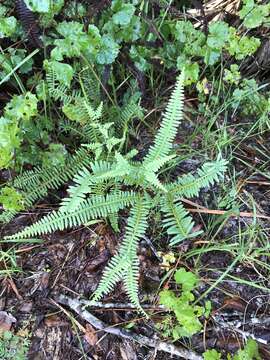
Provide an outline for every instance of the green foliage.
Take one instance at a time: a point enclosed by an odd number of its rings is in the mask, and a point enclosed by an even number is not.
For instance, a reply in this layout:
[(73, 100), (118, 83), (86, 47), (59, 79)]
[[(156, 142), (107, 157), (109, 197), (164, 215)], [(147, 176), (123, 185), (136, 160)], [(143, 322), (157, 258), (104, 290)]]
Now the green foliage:
[(68, 64), (63, 63), (56, 61), (51, 61), (45, 60), (44, 63), (44, 68), (48, 74), (48, 72), (53, 72), (55, 75), (55, 80), (59, 82), (59, 84), (64, 85), (68, 87), (70, 87), (70, 85), (74, 75), (74, 71), (72, 66)]
[(259, 47), (261, 43), (259, 39), (254, 37), (241, 36), (237, 34), (236, 29), (231, 27), (230, 30), (230, 38), (228, 46), (228, 51), (230, 55), (234, 56), (236, 60), (241, 60), (250, 55), (251, 55), (256, 52), (256, 51)]
[(43, 152), (42, 161), (42, 166), (45, 168), (49, 168), (50, 166), (57, 167), (63, 167), (65, 164), (68, 153), (67, 152), (64, 145), (61, 144), (51, 143), (48, 148), (48, 151)]
[(23, 203), (23, 196), (19, 193), (13, 188), (6, 186), (0, 190), (0, 203), (2, 203), (4, 210), (15, 211), (19, 211), (23, 209), (24, 208)]
[(239, 350), (237, 354), (233, 356), (233, 360), (261, 360), (261, 358), (258, 351), (258, 345), (256, 341), (252, 339), (249, 339), (243, 349)]
[(9, 37), (13, 35), (16, 32), (17, 22), (16, 18), (13, 16), (9, 16), (11, 17), (4, 18), (0, 18), (0, 39), (5, 37)]
[[(243, 349), (240, 349), (236, 354), (232, 356), (228, 353), (227, 358), (229, 360), (261, 360), (261, 358), (258, 351), (258, 345), (256, 341), (252, 339), (248, 339), (246, 344)], [(206, 360), (220, 360), (221, 358), (221, 354), (214, 349), (210, 350), (207, 350), (203, 355), (203, 359)]]
[(174, 313), (177, 323), (172, 326), (174, 322), (170, 314), (158, 327), (163, 330), (164, 330), (167, 336), (172, 336), (175, 341), (181, 337), (189, 337), (197, 333), (202, 329), (202, 325), (199, 319), (202, 316), (209, 316), (209, 303), (204, 307), (192, 304), (195, 299), (192, 291), (195, 289), (199, 282), (199, 278), (191, 272), (187, 272), (184, 268), (181, 268), (175, 272), (174, 277), (176, 284), (181, 285), (181, 295), (177, 297), (172, 290), (164, 290), (160, 292), (160, 304), (164, 305), (168, 309)]
[(243, 0), (243, 6), (239, 13), (240, 18), (243, 19), (243, 23), (246, 27), (250, 29), (255, 28), (260, 26), (264, 23), (267, 23), (269, 26), (270, 17), (269, 19), (270, 11), (270, 4), (259, 4), (257, 0), (256, 1), (252, 0)]
[(46, 13), (50, 15), (50, 16), (54, 16), (56, 14), (60, 11), (64, 4), (64, 0), (53, 0), (55, 1), (47, 0), (25, 0), (25, 4), (26, 4), (28, 8), (34, 12), (42, 13), (42, 14)]
[[(12, 80), (8, 76), (16, 65), (20, 63), (25, 59), (26, 55), (26, 50), (22, 49), (20, 49), (8, 48), (5, 53), (0, 53), (0, 79), (1, 79), (7, 78), (6, 82)], [(22, 74), (26, 74), (30, 72), (32, 70), (33, 60), (34, 59), (30, 59), (23, 64), (22, 65), (18, 70), (18, 72)]]
[(0, 356), (2, 360), (26, 360), (27, 358), (27, 354), (29, 347), (30, 343), (28, 339), (20, 336), (14, 335), (12, 332), (8, 331), (4, 331), (0, 338)]
[(204, 360), (220, 360), (221, 358), (221, 354), (216, 351), (218, 350), (212, 349), (210, 350), (206, 350), (208, 351), (204, 352), (203, 357)]
[(96, 62), (99, 64), (109, 64), (114, 61), (118, 54), (119, 48), (117, 44), (110, 35), (100, 35), (98, 28), (94, 25), (90, 25), (87, 34), (83, 29), (83, 24), (73, 21), (69, 22), (65, 21), (58, 24), (56, 29), (58, 32), (64, 39), (56, 39), (54, 42), (55, 47), (51, 54), (53, 60), (62, 61), (65, 57), (69, 58), (76, 57), (83, 55), (87, 57), (92, 62)]
[(19, 149), (22, 139), (23, 132), (24, 128), (27, 124), (31, 118), (37, 115), (37, 103), (38, 101), (35, 95), (30, 92), (27, 92), (23, 95), (15, 95), (5, 107), (4, 112), (4, 117), (0, 117), (0, 169), (4, 168), (9, 167), (13, 158), (15, 150)]
[(255, 119), (256, 123), (254, 124), (254, 128), (259, 128), (259, 130), (263, 131), (270, 128), (269, 114), (270, 110), (270, 103), (269, 98), (267, 93), (265, 97), (265, 95), (261, 94), (260, 89), (255, 79), (244, 79), (239, 85), (232, 93), (232, 100), (231, 107), (234, 108), (240, 107), (240, 113), (244, 115)]
[(15, 95), (7, 105), (6, 104), (5, 111), (5, 116), (10, 119), (16, 119), (24, 121), (29, 121), (33, 116), (37, 115), (37, 103), (38, 101), (35, 95), (30, 92), (25, 93), (27, 94), (21, 95)]
[[(117, 215), (118, 211), (127, 206), (132, 206), (129, 217), (124, 239), (120, 246), (118, 254), (113, 257), (93, 297), (93, 301), (99, 300), (102, 296), (108, 293), (116, 282), (123, 280), (130, 299), (139, 309), (138, 288), (138, 261), (136, 251), (138, 242), (146, 230), (146, 219), (151, 209), (159, 205), (161, 210), (164, 214), (163, 226), (169, 236), (173, 235), (171, 245), (177, 244), (187, 237), (195, 236), (199, 233), (192, 233), (193, 221), (178, 199), (179, 195), (186, 196), (198, 194), (200, 188), (207, 186), (219, 180), (226, 168), (226, 161), (220, 158), (215, 162), (204, 164), (197, 176), (187, 175), (174, 183), (168, 184), (162, 184), (158, 176), (159, 170), (176, 155), (171, 155), (172, 146), (177, 130), (182, 118), (183, 106), (183, 92), (184, 74), (182, 73), (177, 82), (165, 111), (161, 125), (153, 143), (143, 161), (129, 160), (138, 152), (132, 152), (123, 157), (117, 150), (109, 150), (109, 146), (97, 154), (99, 158), (102, 154), (103, 159), (90, 162), (89, 166), (81, 168), (74, 177), (74, 184), (70, 186), (68, 190), (69, 196), (63, 200), (59, 210), (52, 213), (18, 233), (10, 237), (12, 239), (25, 238), (85, 224), (91, 220), (99, 218), (110, 218)], [(95, 122), (96, 112), (87, 104), (89, 120)], [(107, 131), (110, 127), (105, 124), (99, 130), (104, 137), (108, 135)], [(190, 313), (189, 303), (192, 295), (191, 292), (185, 304), (186, 308)], [(196, 310), (196, 314), (200, 313), (199, 306)], [(127, 186), (134, 190), (126, 191)], [(192, 326), (199, 327), (198, 323)]]

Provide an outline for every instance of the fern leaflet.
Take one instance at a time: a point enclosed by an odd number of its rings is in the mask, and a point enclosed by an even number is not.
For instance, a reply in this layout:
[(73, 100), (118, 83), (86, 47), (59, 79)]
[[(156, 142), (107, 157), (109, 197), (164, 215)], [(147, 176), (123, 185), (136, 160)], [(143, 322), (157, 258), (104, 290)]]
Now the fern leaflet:
[(164, 214), (163, 223), (163, 227), (167, 229), (167, 233), (172, 237), (170, 241), (170, 245), (172, 246), (188, 238), (197, 236), (200, 232), (195, 232), (191, 233), (194, 223), (192, 219), (181, 203), (176, 203), (171, 195), (168, 195), (163, 203), (162, 210)]

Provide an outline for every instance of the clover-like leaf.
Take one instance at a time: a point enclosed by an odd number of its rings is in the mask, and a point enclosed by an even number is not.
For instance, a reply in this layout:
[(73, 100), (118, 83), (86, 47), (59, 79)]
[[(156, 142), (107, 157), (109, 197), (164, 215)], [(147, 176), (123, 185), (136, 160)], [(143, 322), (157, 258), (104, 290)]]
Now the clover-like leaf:
[(25, 120), (29, 120), (29, 119), (37, 114), (37, 106), (38, 100), (35, 95), (30, 92), (25, 93), (27, 94), (21, 95), (15, 95), (7, 105), (6, 104), (5, 111), (5, 116), (8, 118), (13, 119), (17, 121), (19, 119)]
[(194, 289), (198, 283), (199, 281), (198, 277), (194, 274), (191, 272), (187, 272), (184, 268), (180, 268), (180, 269), (176, 271), (174, 277), (177, 284), (181, 284), (183, 292), (188, 292)]

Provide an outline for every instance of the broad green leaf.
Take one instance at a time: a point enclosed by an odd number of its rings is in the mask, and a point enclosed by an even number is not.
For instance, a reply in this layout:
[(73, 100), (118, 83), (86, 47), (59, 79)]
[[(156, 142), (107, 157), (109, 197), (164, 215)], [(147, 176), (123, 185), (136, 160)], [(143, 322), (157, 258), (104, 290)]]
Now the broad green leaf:
[(214, 22), (209, 25), (209, 34), (207, 38), (207, 45), (212, 49), (219, 50), (217, 49), (222, 49), (228, 39), (229, 35), (229, 28), (228, 24), (222, 21), (217, 21), (219, 22)]
[(72, 80), (73, 79), (74, 71), (71, 65), (59, 62), (55, 60), (50, 61), (46, 60), (44, 62), (44, 67), (47, 72), (50, 68), (54, 71), (55, 75), (57, 81), (58, 80), (60, 84), (63, 84), (69, 87)]
[(35, 95), (30, 92), (28, 92), (24, 95), (15, 95), (7, 105), (6, 104), (5, 111), (5, 116), (16, 121), (20, 119), (24, 120), (28, 120), (32, 117), (36, 115), (37, 115), (37, 106), (38, 100)]
[(188, 60), (187, 60), (181, 56), (180, 55), (177, 59), (177, 68), (182, 71), (184, 68), (185, 70), (185, 80), (184, 84), (186, 85), (189, 85), (198, 81), (199, 77), (199, 64), (196, 62), (192, 62)]
[(220, 360), (221, 358), (221, 354), (219, 353), (214, 349), (210, 350), (206, 350), (208, 351), (204, 352), (203, 357), (204, 360)]
[(258, 346), (257, 342), (255, 340), (251, 339), (249, 339), (243, 349), (238, 351), (238, 352), (233, 358), (233, 360), (262, 360), (261, 356), (259, 355)]
[(187, 292), (191, 291), (195, 288), (199, 281), (198, 277), (194, 274), (191, 272), (187, 272), (184, 268), (180, 268), (180, 269), (176, 271), (174, 277), (177, 284), (181, 284), (183, 292)]
[(112, 16), (113, 23), (117, 25), (120, 25), (125, 26), (129, 24), (135, 12), (135, 7), (131, 4), (123, 4), (120, 10)]
[(106, 35), (102, 37), (101, 42), (101, 47), (99, 52), (97, 55), (96, 59), (97, 63), (102, 65), (105, 64), (109, 64), (113, 63), (117, 56), (119, 52), (119, 45), (115, 42), (111, 36), (107, 35)]
[[(24, 1), (28, 8), (34, 12), (44, 13), (48, 13), (50, 10), (50, 4), (51, 0), (24, 0)], [(51, 1), (54, 2), (54, 1), (55, 0)]]
[(4, 18), (0, 18), (0, 38), (8, 37), (14, 34), (16, 30), (17, 25), (17, 21), (15, 17), (11, 16), (11, 17)]
[(23, 203), (23, 196), (19, 193), (13, 188), (11, 187), (5, 186), (0, 192), (0, 203), (2, 203), (4, 209), (6, 210), (10, 210), (19, 211), (23, 209), (24, 208)]
[(239, 15), (242, 20), (243, 18), (243, 23), (246, 27), (250, 29), (255, 28), (261, 26), (266, 20), (267, 22), (267, 16), (269, 16), (270, 14), (270, 4), (264, 4), (266, 5), (259, 4), (254, 2), (254, 0), (244, 0), (242, 9), (239, 11)]

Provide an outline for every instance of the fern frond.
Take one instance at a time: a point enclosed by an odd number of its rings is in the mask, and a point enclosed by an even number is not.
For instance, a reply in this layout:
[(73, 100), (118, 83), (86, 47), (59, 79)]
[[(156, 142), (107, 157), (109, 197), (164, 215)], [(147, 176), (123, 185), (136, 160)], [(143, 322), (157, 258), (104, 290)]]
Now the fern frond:
[(99, 82), (96, 77), (93, 73), (94, 70), (88, 68), (86, 69), (85, 69), (79, 74), (81, 86), (83, 90), (83, 92), (85, 96), (91, 103), (95, 108), (101, 101), (101, 93), (100, 89), (101, 79)]
[(35, 236), (79, 226), (86, 223), (90, 220), (107, 217), (109, 214), (114, 213), (127, 206), (131, 205), (136, 201), (137, 197), (136, 193), (132, 192), (118, 192), (115, 194), (109, 194), (105, 196), (93, 196), (82, 203), (74, 213), (68, 213), (61, 211), (55, 211), (40, 220), (34, 224), (27, 227), (23, 230), (13, 235), (6, 237), (8, 239), (13, 239), (33, 237)]
[(172, 149), (173, 141), (176, 135), (178, 127), (182, 119), (183, 114), (184, 100), (183, 87), (184, 89), (184, 71), (178, 78), (174, 89), (164, 113), (160, 128), (155, 138), (154, 143), (150, 148), (148, 153), (145, 158), (144, 163), (151, 163), (151, 162), (164, 157), (168, 155), (171, 149)]
[(171, 184), (167, 186), (168, 191), (173, 194), (180, 196), (184, 196), (189, 197), (198, 196), (200, 189), (211, 185), (218, 181), (223, 175), (226, 169), (227, 161), (220, 157), (214, 162), (208, 162), (203, 165), (201, 169), (198, 170), (197, 175), (193, 176), (192, 174), (187, 174), (180, 177), (176, 182)]
[[(18, 176), (13, 180), (12, 186), (20, 190), (23, 196), (25, 208), (29, 208), (38, 200), (47, 196), (49, 190), (57, 189), (58, 188), (73, 178), (77, 171), (84, 166), (90, 165), (91, 159), (86, 149), (80, 148), (76, 153), (68, 158), (66, 164), (58, 168), (53, 166), (44, 168), (39, 167), (33, 170), (29, 170)], [(0, 217), (0, 222), (8, 222), (15, 216), (17, 212), (4, 211)]]
[(147, 217), (149, 212), (150, 204), (149, 200), (142, 197), (138, 198), (131, 211), (126, 229), (126, 233), (118, 254), (113, 257), (107, 267), (100, 282), (98, 287), (93, 296), (93, 302), (97, 301), (104, 295), (110, 292), (114, 286), (118, 281), (123, 279), (127, 293), (131, 301), (137, 308), (141, 309), (138, 297), (138, 287), (139, 265), (137, 254), (137, 248), (139, 240), (145, 233), (147, 226)]
[(92, 175), (89, 170), (85, 167), (79, 171), (72, 180), (76, 183), (73, 185), (69, 186), (68, 191), (69, 197), (63, 199), (60, 206), (59, 210), (65, 212), (72, 212), (84, 201), (86, 194), (91, 192), (91, 180), (90, 180)]
[(168, 235), (172, 237), (170, 241), (171, 246), (175, 245), (184, 240), (190, 238), (197, 236), (200, 232), (195, 232), (191, 233), (193, 226), (194, 228), (194, 223), (192, 219), (181, 203), (176, 203), (171, 195), (168, 195), (161, 204), (161, 209), (164, 215), (163, 222), (163, 226), (167, 231)]
[(117, 158), (117, 163), (110, 163), (103, 161), (96, 161), (90, 164), (90, 166), (93, 172), (92, 173), (85, 167), (79, 171), (74, 178), (75, 185), (71, 185), (68, 190), (70, 196), (62, 200), (60, 211), (68, 212), (72, 212), (76, 210), (79, 205), (84, 201), (86, 194), (92, 192), (92, 187), (97, 184), (101, 184), (107, 180), (114, 179), (114, 182), (117, 182), (117, 179), (127, 174), (129, 170), (129, 166), (128, 161), (119, 154)]
[(160, 181), (155, 173), (149, 171), (145, 173), (145, 177), (148, 183), (155, 187), (159, 190), (166, 193), (167, 191), (166, 187), (164, 187)]
[(108, 217), (109, 222), (111, 226), (114, 231), (114, 232), (118, 233), (120, 231), (119, 226), (119, 220), (118, 213), (112, 213), (114, 214), (109, 214)]
[(147, 171), (145, 172), (150, 171), (155, 173), (160, 170), (159, 169), (172, 159), (176, 156), (175, 155), (171, 155), (169, 156), (165, 156), (161, 158), (154, 160), (150, 163), (145, 164), (144, 167), (146, 170)]
[(66, 85), (58, 83), (54, 69), (50, 66), (49, 66), (46, 72), (46, 81), (48, 88), (49, 95), (55, 100), (59, 100), (63, 102), (63, 104), (67, 104), (80, 97), (81, 97), (81, 91), (79, 90), (72, 90), (71, 93), (69, 89)]
[(120, 110), (120, 116), (116, 116), (115, 127), (124, 135), (127, 131), (130, 123), (133, 119), (137, 118), (142, 119), (144, 115), (143, 110), (143, 109), (139, 103), (134, 102), (134, 101), (131, 97), (131, 100), (125, 105), (121, 107), (118, 111)]

